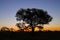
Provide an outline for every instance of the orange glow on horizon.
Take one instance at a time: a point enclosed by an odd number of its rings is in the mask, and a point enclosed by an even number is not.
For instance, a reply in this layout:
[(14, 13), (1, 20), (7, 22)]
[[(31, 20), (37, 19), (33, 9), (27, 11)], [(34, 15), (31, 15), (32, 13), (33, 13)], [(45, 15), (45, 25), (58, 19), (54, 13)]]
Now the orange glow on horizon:
[(41, 30), (37, 27), (36, 26), (34, 31), (38, 31)]
[[(54, 31), (60, 31), (60, 27), (55, 28), (53, 27), (45, 27), (41, 30), (45, 31), (49, 31), (47, 30)], [(23, 31), (29, 32), (27, 31), (31, 32), (33, 30), (31, 29), (27, 29)], [(40, 30), (37, 26), (34, 31), (38, 32)], [(16, 31), (20, 29), (18, 28), (19, 29), (15, 28), (15, 32)]]
[(60, 31), (60, 27), (44, 27), (43, 31), (44, 30), (48, 30), (55, 31)]
[[(42, 30), (45, 31), (49, 31), (47, 30), (54, 31), (60, 31), (60, 27), (44, 27)], [(16, 27), (14, 27), (11, 29), (9, 28), (11, 32), (13, 29), (14, 32), (22, 29), (20, 28), (19, 28), (15, 26)], [(31, 32), (32, 31), (31, 27), (27, 27), (29, 28), (25, 28), (24, 31), (27, 32)], [(37, 27), (36, 26), (34, 31), (39, 31), (40, 29)]]

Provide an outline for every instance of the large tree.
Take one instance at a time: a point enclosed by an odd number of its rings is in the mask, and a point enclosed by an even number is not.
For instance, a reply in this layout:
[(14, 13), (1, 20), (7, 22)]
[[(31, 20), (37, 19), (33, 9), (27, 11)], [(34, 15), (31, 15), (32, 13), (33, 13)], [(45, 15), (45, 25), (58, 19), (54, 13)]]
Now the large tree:
[[(16, 14), (16, 20), (19, 21), (23, 20), (24, 21), (29, 24), (30, 24), (30, 25), (32, 28), (32, 32), (34, 32), (34, 27), (39, 24), (40, 25), (48, 24), (52, 19), (52, 18), (48, 13), (48, 12), (41, 9), (31, 8), (33, 9), (26, 8), (28, 9), (19, 9)], [(44, 28), (42, 26), (39, 27)], [(19, 28), (19, 23), (18, 26)]]

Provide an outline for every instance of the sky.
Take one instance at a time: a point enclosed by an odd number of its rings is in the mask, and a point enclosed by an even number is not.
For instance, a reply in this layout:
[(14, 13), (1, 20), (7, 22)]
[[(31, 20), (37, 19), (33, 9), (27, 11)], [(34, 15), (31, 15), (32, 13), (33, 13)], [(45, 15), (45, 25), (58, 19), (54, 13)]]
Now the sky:
[(16, 19), (16, 17), (15, 16), (17, 11), (21, 8), (33, 8), (44, 9), (42, 10), (49, 12), (47, 13), (53, 17), (53, 20), (47, 25), (44, 26), (47, 27), (56, 27), (54, 28), (59, 27), (60, 27), (60, 0), (0, 0), (0, 26), (4, 26), (11, 27), (15, 26), (17, 22)]

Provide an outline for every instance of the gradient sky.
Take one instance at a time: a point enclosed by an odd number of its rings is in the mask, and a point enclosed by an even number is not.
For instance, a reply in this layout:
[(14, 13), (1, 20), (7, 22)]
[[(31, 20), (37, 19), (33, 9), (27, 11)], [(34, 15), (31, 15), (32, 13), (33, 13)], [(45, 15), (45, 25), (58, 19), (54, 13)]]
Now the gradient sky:
[(48, 14), (50, 14), (53, 18), (54, 19), (50, 22), (51, 23), (46, 26), (51, 27), (60, 27), (60, 0), (0, 0), (0, 26), (5, 26), (10, 27), (15, 26), (15, 25), (17, 22), (15, 16), (16, 12), (21, 8), (37, 8), (42, 9), (48, 12)]

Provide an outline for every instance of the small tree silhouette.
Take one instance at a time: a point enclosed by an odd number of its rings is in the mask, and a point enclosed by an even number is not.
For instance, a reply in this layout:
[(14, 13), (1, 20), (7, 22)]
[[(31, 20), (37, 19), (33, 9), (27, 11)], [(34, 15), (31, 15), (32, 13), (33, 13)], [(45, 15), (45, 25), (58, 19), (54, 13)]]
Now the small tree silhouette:
[[(39, 24), (41, 25), (43, 25), (39, 27), (40, 29), (40, 27), (43, 28), (42, 26), (45, 24), (48, 24), (52, 19), (52, 17), (47, 13), (48, 12), (41, 9), (31, 8), (33, 9), (26, 8), (28, 9), (21, 9), (17, 11), (16, 16), (16, 20), (19, 21), (23, 20), (24, 21), (29, 24), (30, 24), (30, 25), (32, 28), (32, 32), (34, 32), (34, 27)], [(19, 28), (19, 23), (18, 26)]]

